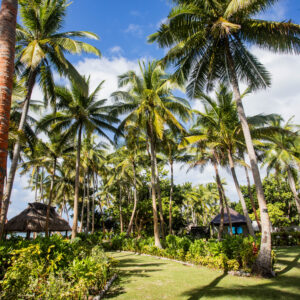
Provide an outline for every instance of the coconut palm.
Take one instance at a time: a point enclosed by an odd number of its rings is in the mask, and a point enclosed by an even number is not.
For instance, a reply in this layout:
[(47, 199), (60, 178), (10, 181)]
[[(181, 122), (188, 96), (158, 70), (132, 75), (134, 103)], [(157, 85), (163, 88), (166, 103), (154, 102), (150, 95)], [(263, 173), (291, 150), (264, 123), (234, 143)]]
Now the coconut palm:
[(207, 137), (215, 146), (220, 148), (220, 151), (226, 153), (234, 182), (243, 210), (244, 215), (246, 219), (249, 232), (254, 237), (254, 232), (244, 197), (241, 191), (235, 169), (234, 156), (237, 151), (238, 146), (244, 146), (244, 141), (241, 135), (241, 128), (235, 104), (232, 100), (233, 96), (232, 95), (225, 86), (221, 85), (216, 93), (216, 100), (206, 95), (202, 95), (201, 98), (203, 100), (205, 112), (200, 114), (197, 125), (201, 127), (207, 128)]
[[(99, 50), (89, 44), (73, 39), (74, 38), (91, 38), (98, 39), (98, 35), (85, 31), (60, 32), (66, 14), (66, 10), (69, 4), (67, 0), (35, 0), (31, 1), (20, 1), (20, 14), (23, 25), (17, 25), (17, 37), (16, 68), (21, 77), (26, 78), (26, 82), (27, 94), (25, 98), (18, 130), (22, 132), (25, 124), (33, 88), (37, 79), (43, 91), (45, 100), (50, 100), (53, 106), (55, 103), (53, 70), (56, 70), (59, 74), (68, 76), (76, 80), (80, 81), (80, 77), (78, 73), (68, 60), (66, 59), (65, 54), (79, 54), (83, 52), (90, 53), (100, 56)], [(0, 220), (0, 224), (4, 224), (6, 217), (15, 175), (17, 168), (20, 151), (20, 141), (17, 140), (14, 146), (13, 157), (6, 187), (5, 195), (3, 201), (3, 209)]]
[[(1, 93), (0, 104), (0, 113), (1, 117), (0, 128), (0, 215), (2, 208), (3, 196), (5, 180), (7, 172), (7, 161), (8, 139), (9, 129), (10, 111), (12, 96), (13, 84), (14, 66), (15, 44), (15, 36), (18, 5), (18, 0), (1, 0), (0, 21), (0, 56), (2, 59), (0, 65), (0, 75), (1, 89), (5, 90), (5, 92)], [(0, 237), (3, 230), (3, 225), (0, 225)]]
[(164, 133), (163, 139), (163, 143), (161, 145), (162, 150), (168, 161), (170, 169), (170, 184), (169, 207), (169, 234), (172, 234), (172, 204), (173, 200), (174, 178), (174, 163), (177, 162), (184, 163), (182, 162), (187, 162), (190, 158), (190, 157), (186, 152), (184, 149), (180, 149), (179, 146), (181, 137), (180, 134), (173, 134), (175, 133), (169, 130), (165, 130)]
[[(116, 111), (120, 114), (129, 113), (121, 123), (120, 128), (125, 128), (134, 125), (145, 133), (150, 146), (151, 168), (151, 179), (152, 201), (154, 228), (155, 245), (161, 248), (158, 225), (157, 208), (156, 193), (158, 192), (157, 163), (156, 152), (157, 154), (157, 142), (163, 139), (163, 132), (166, 125), (170, 127), (170, 129), (183, 131), (184, 129), (180, 122), (176, 119), (175, 115), (179, 115), (185, 121), (190, 115), (188, 102), (186, 100), (176, 97), (172, 93), (172, 87), (176, 86), (171, 80), (170, 76), (164, 72), (160, 64), (156, 60), (148, 63), (139, 63), (141, 76), (131, 71), (119, 76), (119, 87), (128, 87), (128, 91), (117, 91), (111, 96), (117, 101), (124, 101), (116, 107)], [(160, 219), (162, 227), (164, 222), (163, 220), (161, 204), (159, 202), (160, 212)]]
[(275, 119), (272, 125), (285, 130), (265, 137), (266, 140), (264, 144), (264, 148), (265, 148), (263, 165), (267, 166), (267, 173), (274, 169), (278, 173), (287, 174), (288, 182), (291, 190), (293, 194), (299, 217), (300, 221), (300, 199), (297, 190), (295, 180), (298, 176), (300, 165), (300, 153), (299, 149), (300, 141), (299, 130), (294, 132), (295, 127), (289, 119), (285, 124), (282, 124), (282, 120), (279, 117), (276, 121)]
[(250, 132), (242, 102), (239, 87), (239, 80), (246, 81), (248, 85), (254, 88), (267, 88), (270, 84), (270, 77), (268, 73), (258, 60), (246, 47), (253, 45), (276, 52), (299, 53), (300, 49), (300, 26), (289, 21), (277, 22), (258, 19), (257, 15), (273, 5), (277, 0), (216, 0), (212, 1), (202, 0), (172, 0), (176, 5), (169, 14), (167, 22), (161, 26), (158, 32), (149, 37), (150, 42), (156, 41), (162, 47), (171, 47), (164, 59), (165, 62), (174, 63), (177, 69), (175, 73), (176, 77), (188, 80), (187, 92), (191, 98), (206, 89), (210, 90), (218, 80), (226, 81), (231, 84), (237, 106), (239, 118), (241, 122), (251, 166), (261, 213), (262, 241), (259, 255), (254, 267), (253, 271), (261, 275), (272, 276), (271, 251), (271, 240), (270, 223), (259, 170)]
[(86, 136), (83, 141), (81, 154), (82, 158), (82, 167), (86, 178), (87, 204), (87, 222), (86, 231), (89, 232), (90, 226), (90, 196), (91, 186), (93, 186), (92, 208), (91, 213), (92, 211), (92, 232), (94, 232), (94, 221), (95, 199), (95, 173), (97, 173), (99, 166), (100, 168), (101, 162), (105, 159), (106, 153), (107, 148), (108, 150), (108, 144), (101, 142), (96, 142), (96, 136), (92, 135), (93, 136)]
[(229, 218), (230, 230), (230, 234), (232, 234), (232, 229), (231, 218), (229, 213), (229, 209), (223, 186), (219, 172), (220, 155), (214, 144), (209, 142), (205, 131), (200, 131), (197, 129), (193, 128), (190, 132), (190, 136), (185, 137), (180, 146), (181, 147), (189, 147), (189, 152), (192, 157), (188, 163), (189, 167), (188, 171), (193, 168), (200, 168), (200, 172), (209, 164), (213, 165), (216, 177), (215, 177), (217, 185), (219, 197), (219, 205), (221, 218), (220, 223), (218, 234), (218, 239), (221, 240), (224, 228), (224, 202), (226, 207)]
[(100, 92), (103, 82), (98, 85), (94, 91), (90, 92), (89, 82), (89, 78), (83, 78), (85, 82), (84, 86), (80, 83), (72, 81), (70, 89), (62, 86), (56, 86), (55, 93), (58, 101), (57, 106), (58, 112), (55, 112), (44, 117), (40, 122), (40, 128), (47, 128), (50, 126), (57, 131), (64, 130), (61, 140), (62, 143), (71, 138), (75, 138), (74, 147), (76, 147), (76, 165), (74, 211), (72, 234), (72, 238), (75, 238), (77, 233), (78, 212), (79, 190), (79, 178), (81, 166), (80, 158), (82, 139), (83, 134), (91, 134), (96, 131), (99, 136), (111, 141), (108, 135), (108, 132), (116, 133), (117, 131), (112, 124), (120, 121), (111, 114), (112, 107), (105, 105), (107, 101), (106, 99), (98, 100), (98, 93)]
[(192, 222), (194, 226), (198, 226), (199, 222), (201, 222), (203, 226), (209, 226), (211, 217), (215, 215), (217, 211), (216, 208), (216, 203), (218, 199), (218, 193), (216, 184), (210, 184), (203, 185), (201, 184), (197, 186), (192, 188), (192, 190), (188, 191), (184, 196), (185, 199), (184, 204), (186, 207), (187, 211), (189, 211), (192, 218)]

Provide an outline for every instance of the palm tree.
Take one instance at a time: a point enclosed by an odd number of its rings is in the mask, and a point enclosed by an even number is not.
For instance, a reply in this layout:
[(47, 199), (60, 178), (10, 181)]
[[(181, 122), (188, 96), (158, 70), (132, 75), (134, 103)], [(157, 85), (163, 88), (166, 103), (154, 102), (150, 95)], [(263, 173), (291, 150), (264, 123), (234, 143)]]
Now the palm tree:
[[(170, 76), (164, 72), (160, 64), (156, 60), (148, 63), (139, 63), (141, 76), (132, 71), (127, 72), (119, 77), (119, 87), (129, 86), (128, 91), (117, 91), (111, 96), (117, 101), (124, 101), (116, 107), (116, 111), (120, 114), (129, 112), (121, 124), (119, 128), (125, 128), (133, 125), (146, 133), (147, 139), (150, 145), (151, 169), (151, 178), (152, 200), (155, 244), (157, 247), (161, 248), (158, 225), (156, 193), (158, 192), (157, 163), (157, 142), (163, 139), (163, 132), (165, 125), (169, 126), (172, 130), (179, 130), (184, 131), (183, 127), (176, 118), (174, 114), (178, 115), (185, 121), (190, 115), (188, 102), (183, 99), (174, 96), (171, 89), (176, 86), (171, 80)], [(163, 219), (161, 204), (159, 204), (160, 210), (160, 219), (162, 228), (164, 223)]]
[(59, 131), (64, 130), (64, 133), (61, 139), (61, 143), (63, 143), (70, 138), (76, 138), (74, 142), (74, 147), (76, 147), (76, 165), (74, 211), (72, 234), (72, 238), (75, 238), (77, 233), (78, 212), (79, 190), (79, 183), (80, 167), (81, 163), (80, 158), (82, 139), (82, 134), (92, 134), (93, 132), (97, 132), (99, 136), (111, 141), (107, 133), (110, 132), (116, 133), (117, 131), (112, 124), (120, 121), (111, 114), (112, 106), (105, 106), (107, 99), (97, 100), (98, 94), (104, 82), (101, 82), (94, 91), (90, 92), (89, 83), (89, 78), (83, 78), (85, 83), (83, 87), (81, 83), (72, 81), (70, 89), (62, 86), (56, 86), (55, 93), (58, 100), (57, 107), (58, 111), (44, 117), (40, 122), (40, 128), (47, 128), (52, 125), (53, 130)]
[[(6, 175), (7, 173), (7, 160), (8, 140), (9, 126), (11, 102), (12, 96), (13, 84), (14, 66), (16, 25), (18, 4), (18, 0), (2, 0), (0, 14), (0, 55), (1, 59), (0, 66), (1, 97), (0, 98), (0, 119), (1, 117), (0, 126), (0, 216), (2, 213), (2, 209), (3, 195)], [(1, 235), (2, 227), (0, 223), (0, 237)]]
[(263, 165), (267, 165), (267, 170), (268, 174), (272, 169), (275, 169), (277, 173), (280, 172), (283, 174), (287, 173), (288, 181), (291, 190), (293, 194), (299, 217), (300, 221), (300, 199), (296, 187), (295, 178), (297, 178), (300, 166), (300, 155), (299, 146), (300, 144), (299, 131), (294, 132), (294, 125), (288, 120), (286, 124), (282, 124), (282, 120), (279, 118), (273, 122), (273, 126), (277, 127), (283, 130), (272, 135), (265, 136), (266, 141), (264, 144), (264, 148), (266, 149), (264, 153), (264, 160)]
[(220, 224), (218, 234), (218, 239), (221, 240), (224, 228), (224, 202), (226, 207), (229, 220), (230, 228), (230, 232), (232, 235), (232, 230), (231, 219), (223, 186), (219, 172), (220, 156), (216, 149), (214, 144), (207, 141), (207, 136), (205, 132), (192, 128), (190, 136), (184, 137), (180, 147), (193, 147), (189, 151), (192, 156), (191, 160), (189, 162), (190, 166), (188, 170), (199, 167), (200, 167), (201, 172), (209, 162), (213, 165), (216, 177), (215, 177), (217, 185), (219, 197), (219, 201), (220, 213), (221, 217), (220, 220)]
[(176, 5), (169, 14), (167, 22), (161, 26), (158, 32), (149, 37), (149, 42), (157, 41), (161, 47), (171, 47), (163, 61), (170, 63), (174, 63), (177, 69), (174, 76), (188, 80), (187, 92), (191, 98), (206, 89), (210, 90), (218, 80), (226, 81), (231, 84), (237, 106), (239, 118), (241, 122), (251, 166), (261, 213), (262, 241), (260, 251), (253, 270), (254, 272), (264, 276), (272, 276), (271, 251), (271, 240), (270, 223), (259, 170), (250, 132), (242, 102), (239, 87), (239, 80), (246, 81), (248, 85), (254, 88), (267, 88), (270, 84), (270, 77), (268, 73), (255, 57), (248, 51), (247, 46), (253, 45), (276, 52), (299, 53), (299, 42), (300, 26), (291, 22), (281, 22), (267, 21), (255, 18), (256, 15), (270, 7), (276, 1), (264, 0), (216, 0), (212, 1), (200, 0), (173, 0)]
[(218, 198), (218, 193), (216, 183), (210, 184), (203, 185), (201, 184), (194, 187), (191, 190), (184, 194), (185, 201), (184, 204), (192, 217), (192, 221), (193, 225), (197, 226), (200, 220), (203, 226), (208, 226), (210, 222), (211, 217), (215, 215), (216, 211), (216, 202)]
[[(66, 11), (69, 4), (67, 0), (35, 0), (31, 1), (22, 1), (20, 4), (20, 12), (22, 21), (25, 26), (17, 25), (17, 41), (16, 64), (16, 69), (26, 80), (27, 96), (26, 94), (18, 130), (22, 132), (25, 124), (33, 88), (37, 80), (39, 81), (46, 100), (50, 100), (51, 104), (55, 106), (54, 81), (52, 72), (54, 68), (60, 75), (66, 75), (76, 80), (80, 81), (80, 76), (71, 64), (65, 57), (65, 54), (79, 54), (83, 52), (90, 53), (100, 56), (99, 50), (89, 44), (75, 40), (72, 38), (84, 37), (98, 39), (98, 36), (90, 32), (83, 31), (59, 32), (65, 17)], [(7, 181), (6, 189), (3, 201), (3, 209), (0, 220), (0, 224), (4, 224), (6, 217), (15, 175), (17, 168), (20, 151), (20, 141), (17, 140), (14, 146), (13, 157), (9, 174)]]
[(165, 130), (161, 147), (168, 160), (170, 169), (170, 184), (169, 207), (169, 234), (172, 234), (172, 204), (173, 200), (174, 180), (174, 163), (177, 162), (182, 162), (180, 163), (187, 162), (190, 158), (191, 157), (185, 153), (187, 152), (183, 149), (179, 149), (179, 147), (181, 136), (169, 130)]
[(96, 136), (92, 135), (93, 136), (86, 136), (83, 141), (82, 154), (82, 165), (83, 167), (87, 185), (86, 189), (87, 193), (87, 227), (86, 225), (87, 232), (89, 232), (90, 226), (90, 194), (91, 186), (93, 186), (94, 191), (92, 201), (92, 234), (94, 231), (94, 221), (95, 199), (95, 173), (97, 173), (100, 163), (101, 165), (101, 160), (104, 160), (106, 154), (105, 150), (108, 149), (108, 145), (103, 142), (96, 142)]

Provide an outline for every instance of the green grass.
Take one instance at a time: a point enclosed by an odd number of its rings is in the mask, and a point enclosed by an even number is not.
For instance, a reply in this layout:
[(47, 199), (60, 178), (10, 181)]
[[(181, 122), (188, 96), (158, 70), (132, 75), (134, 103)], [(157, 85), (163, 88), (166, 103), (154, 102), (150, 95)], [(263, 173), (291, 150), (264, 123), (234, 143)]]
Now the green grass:
[(261, 299), (265, 300), (274, 299), (300, 299), (300, 247), (293, 247), (291, 248), (281, 248), (277, 250), (278, 260), (276, 267), (277, 277), (273, 279), (247, 278), (232, 276), (219, 271), (213, 270), (203, 267), (190, 267), (178, 263), (134, 254), (127, 252), (110, 253), (111, 256), (120, 261), (119, 267), (120, 271), (119, 280), (111, 289), (105, 298), (136, 300), (140, 300), (153, 299), (157, 300), (164, 299), (187, 299), (191, 300), (202, 299), (253, 299), (257, 300)]

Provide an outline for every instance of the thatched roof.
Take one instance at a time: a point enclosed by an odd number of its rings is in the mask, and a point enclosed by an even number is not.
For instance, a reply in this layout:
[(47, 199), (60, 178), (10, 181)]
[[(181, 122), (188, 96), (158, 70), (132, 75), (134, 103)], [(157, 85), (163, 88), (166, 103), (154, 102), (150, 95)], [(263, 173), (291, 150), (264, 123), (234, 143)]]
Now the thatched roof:
[[(5, 224), (5, 231), (8, 232), (43, 232), (45, 229), (47, 205), (40, 203), (29, 203), (28, 208), (21, 212), (21, 213), (10, 220)], [(55, 212), (55, 207), (51, 207), (50, 210), (49, 227), (49, 231), (70, 231), (71, 229), (67, 221), (66, 221)]]
[[(229, 208), (231, 219), (232, 224), (241, 223), (245, 223), (246, 225), (246, 219), (245, 217), (234, 210), (230, 208)], [(211, 222), (211, 224), (218, 225), (220, 225), (221, 215), (222, 214), (218, 214)], [(224, 225), (229, 225), (228, 214), (227, 216), (227, 211), (228, 210), (224, 209)]]

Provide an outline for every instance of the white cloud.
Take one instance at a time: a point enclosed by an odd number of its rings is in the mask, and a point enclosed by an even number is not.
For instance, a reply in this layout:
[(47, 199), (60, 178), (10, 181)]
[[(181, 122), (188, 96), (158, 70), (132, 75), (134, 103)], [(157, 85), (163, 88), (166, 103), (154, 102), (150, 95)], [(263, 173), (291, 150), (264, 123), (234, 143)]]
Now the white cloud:
[(27, 188), (28, 187), (29, 177), (28, 175), (20, 175), (18, 171), (15, 177), (14, 187), (12, 191), (11, 204), (9, 207), (8, 214), (8, 219), (18, 214), (24, 209), (27, 207), (27, 203), (34, 202), (34, 192)]
[(111, 48), (110, 47), (110, 52), (113, 54), (119, 54), (123, 52), (122, 48), (119, 46), (115, 46)]
[(134, 34), (132, 35), (136, 35), (140, 37), (143, 35), (143, 31), (141, 26), (137, 24), (129, 24), (129, 26), (127, 28), (124, 32)]
[(130, 11), (130, 13), (132, 16), (136, 16), (137, 17), (141, 16), (141, 13), (139, 11), (133, 10), (134, 11)]
[(272, 77), (272, 86), (265, 90), (259, 91), (245, 98), (244, 102), (246, 113), (250, 115), (261, 113), (277, 113), (282, 115), (286, 120), (295, 115), (295, 123), (300, 124), (300, 71), (299, 73), (300, 65), (300, 61), (299, 56), (284, 54), (275, 54), (267, 51), (254, 48), (252, 52), (257, 56), (270, 73)]
[(85, 59), (79, 62), (76, 66), (80, 74), (85, 75), (91, 75), (91, 90), (95, 89), (98, 84), (105, 79), (105, 82), (99, 96), (101, 98), (107, 98), (114, 92), (118, 89), (118, 76), (130, 70), (138, 71), (138, 66), (137, 61), (130, 61), (123, 57), (114, 57), (110, 59), (105, 57), (101, 59)]

